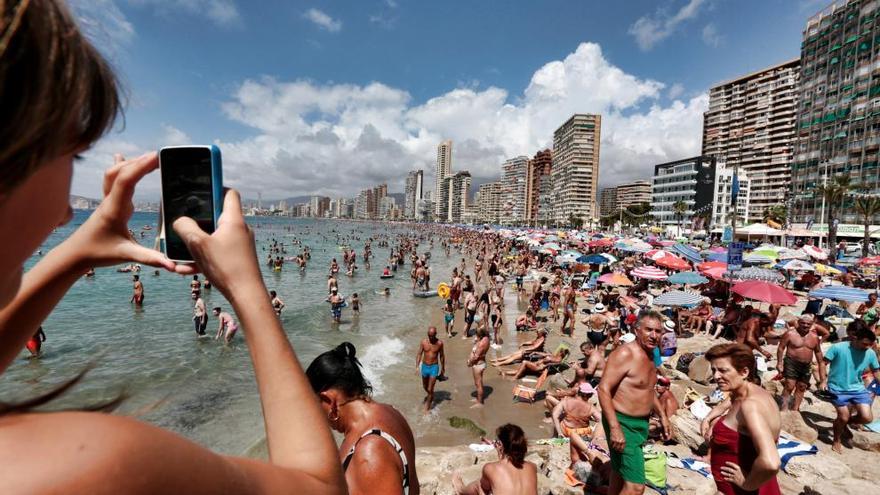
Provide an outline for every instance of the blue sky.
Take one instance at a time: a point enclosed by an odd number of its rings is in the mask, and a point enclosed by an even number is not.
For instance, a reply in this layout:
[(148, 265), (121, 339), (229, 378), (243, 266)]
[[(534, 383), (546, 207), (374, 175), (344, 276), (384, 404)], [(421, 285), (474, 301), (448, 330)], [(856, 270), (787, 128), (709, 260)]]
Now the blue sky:
[[(399, 191), (406, 171), (424, 167), (430, 175), (437, 142), (449, 137), (455, 141), (453, 169), (469, 169), (479, 181), (496, 178), (505, 157), (532, 153), (550, 144), (553, 130), (572, 112), (598, 112), (604, 116), (599, 181), (604, 185), (649, 176), (653, 164), (699, 153), (701, 117), (711, 85), (798, 56), (801, 32), (807, 18), (824, 6), (824, 2), (701, 0), (630, 1), (462, 1), (420, 2), (405, 0), (317, 1), (171, 0), (72, 0), (72, 5), (84, 28), (116, 66), (129, 95), (125, 129), (109, 134), (91, 153), (76, 173), (74, 193), (97, 196), (101, 169), (115, 150), (132, 155), (167, 144), (215, 142), (223, 148), (227, 182), (250, 196), (283, 197), (317, 193), (348, 196), (383, 179)], [(140, 192), (141, 198), (155, 195), (156, 183), (151, 179)]]

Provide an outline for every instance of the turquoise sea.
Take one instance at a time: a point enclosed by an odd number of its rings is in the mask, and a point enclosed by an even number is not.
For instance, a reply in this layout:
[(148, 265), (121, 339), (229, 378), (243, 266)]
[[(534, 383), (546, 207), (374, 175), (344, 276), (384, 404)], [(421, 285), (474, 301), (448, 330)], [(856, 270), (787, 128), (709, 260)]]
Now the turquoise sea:
[[(28, 398), (76, 374), (90, 363), (97, 365), (73, 391), (54, 403), (52, 407), (73, 407), (112, 397), (123, 391), (130, 396), (119, 411), (182, 434), (220, 452), (235, 454), (257, 452), (264, 436), (256, 387), (244, 340), (240, 334), (230, 347), (210, 338), (196, 338), (191, 321), (190, 278), (163, 272), (154, 277), (152, 268), (144, 266), (141, 274), (146, 296), (142, 310), (131, 306), (131, 274), (115, 272), (118, 267), (98, 268), (95, 278), (81, 278), (43, 324), (47, 339), (40, 359), (30, 359), (26, 350), (0, 378), (0, 399), (7, 401)], [(415, 349), (428, 324), (442, 324), (438, 298), (421, 299), (410, 296), (409, 265), (393, 280), (378, 279), (390, 252), (373, 241), (372, 270), (367, 271), (362, 264), (363, 243), (371, 236), (404, 233), (407, 226), (340, 221), (255, 217), (247, 220), (255, 227), (258, 251), (267, 288), (276, 290), (287, 305), (282, 316), (283, 325), (304, 366), (316, 355), (345, 340), (353, 342), (375, 388), (377, 398), (393, 403), (409, 417), (419, 418), (420, 383), (414, 372)], [(358, 254), (359, 270), (352, 279), (341, 272), (339, 282), (341, 294), (359, 293), (364, 308), (357, 318), (346, 308), (341, 325), (334, 325), (325, 299), (328, 265), (334, 256), (343, 264), (336, 234), (345, 237)], [(290, 257), (302, 249), (289, 244), (294, 237), (311, 247), (312, 256), (305, 275), (291, 262), (279, 273), (263, 265), (271, 239), (283, 241)], [(432, 253), (433, 286), (449, 277), (452, 267), (462, 256), (454, 251), (448, 259), (437, 240)], [(89, 212), (77, 210), (74, 220), (51, 235), (40, 249), (45, 253), (64, 239), (87, 218)], [(151, 247), (158, 215), (151, 213), (135, 213), (129, 225), (138, 234), (145, 225), (154, 226), (140, 241)], [(207, 306), (230, 307), (216, 289), (204, 292)], [(393, 294), (389, 299), (375, 292), (388, 285)], [(218, 322), (211, 316), (207, 333), (213, 336)], [(37, 253), (27, 262), (28, 269), (40, 259)], [(430, 249), (428, 240), (419, 247), (420, 254)]]

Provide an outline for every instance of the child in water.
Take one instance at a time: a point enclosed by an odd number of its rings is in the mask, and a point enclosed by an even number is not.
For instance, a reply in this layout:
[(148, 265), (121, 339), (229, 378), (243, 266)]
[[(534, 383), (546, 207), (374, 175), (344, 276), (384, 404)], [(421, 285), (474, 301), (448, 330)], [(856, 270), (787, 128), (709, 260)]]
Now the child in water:
[(444, 314), (445, 328), (447, 337), (453, 337), (452, 329), (454, 326), (454, 312), (453, 301), (450, 297), (446, 302), (443, 308)]
[(351, 303), (353, 314), (358, 315), (359, 313), (360, 301), (359, 297), (357, 293), (353, 293), (351, 297)]

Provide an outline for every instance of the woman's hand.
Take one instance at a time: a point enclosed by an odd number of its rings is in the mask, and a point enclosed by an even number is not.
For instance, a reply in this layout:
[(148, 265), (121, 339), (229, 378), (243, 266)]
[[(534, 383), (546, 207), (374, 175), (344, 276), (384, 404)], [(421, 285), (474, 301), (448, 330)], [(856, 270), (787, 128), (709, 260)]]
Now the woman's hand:
[(728, 461), (720, 469), (721, 473), (725, 480), (741, 488), (742, 488), (745, 482), (745, 477), (739, 465)]
[[(223, 210), (214, 233), (210, 235), (203, 231), (193, 219), (188, 217), (181, 217), (174, 222), (173, 228), (183, 240), (196, 262), (196, 266), (186, 265), (178, 265), (176, 271), (183, 274), (190, 274), (200, 270), (231, 302), (240, 295), (261, 287), (263, 283), (257, 262), (253, 232), (247, 225), (241, 212), (240, 196), (236, 191), (229, 189), (225, 194)], [(241, 289), (247, 291), (242, 294)]]
[(65, 244), (75, 258), (75, 267), (85, 272), (89, 268), (99, 266), (108, 266), (131, 261), (174, 271), (175, 264), (158, 251), (142, 246), (135, 241), (129, 231), (128, 223), (134, 210), (132, 199), (135, 187), (140, 180), (158, 167), (158, 158), (156, 152), (150, 152), (127, 162), (120, 154), (114, 156), (115, 164), (105, 172), (103, 184), (104, 199), (84, 224), (75, 231)]

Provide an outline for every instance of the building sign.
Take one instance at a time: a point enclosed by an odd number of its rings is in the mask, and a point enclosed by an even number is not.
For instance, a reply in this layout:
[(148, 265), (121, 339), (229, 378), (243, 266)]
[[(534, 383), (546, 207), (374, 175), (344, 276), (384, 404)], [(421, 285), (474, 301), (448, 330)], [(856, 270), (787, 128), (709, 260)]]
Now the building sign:
[(729, 244), (727, 261), (728, 265), (728, 272), (732, 272), (740, 270), (742, 267), (742, 258), (744, 246), (744, 243), (740, 242), (733, 242)]
[(722, 242), (728, 242), (732, 241), (733, 236), (732, 229), (730, 226), (726, 226), (724, 229), (722, 236)]
[[(837, 226), (837, 236), (854, 237), (864, 237), (864, 225), (854, 224), (847, 224), (839, 223)], [(828, 227), (827, 223), (813, 223), (812, 225), (808, 224), (793, 224), (792, 228), (801, 228), (821, 234), (828, 234)], [(874, 238), (880, 238), (880, 225), (869, 225), (870, 236)]]

